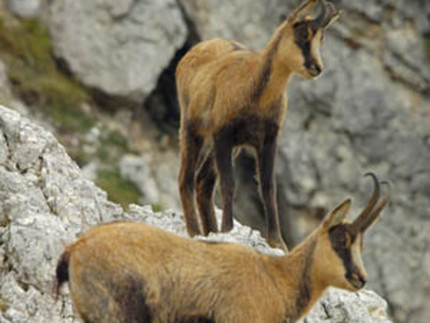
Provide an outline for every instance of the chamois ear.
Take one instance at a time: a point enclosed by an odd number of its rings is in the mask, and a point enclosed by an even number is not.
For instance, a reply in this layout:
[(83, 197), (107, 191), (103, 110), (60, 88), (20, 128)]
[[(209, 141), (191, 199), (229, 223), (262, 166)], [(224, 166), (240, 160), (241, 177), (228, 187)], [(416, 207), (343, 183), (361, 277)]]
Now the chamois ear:
[(345, 219), (350, 209), (351, 205), (351, 199), (348, 198), (339, 205), (332, 211), (329, 213), (323, 221), (323, 225), (325, 228), (329, 228), (339, 224)]
[(309, 15), (312, 11), (314, 7), (320, 0), (306, 0), (296, 9), (294, 11), (289, 17), (287, 21), (291, 25), (301, 20), (305, 17)]

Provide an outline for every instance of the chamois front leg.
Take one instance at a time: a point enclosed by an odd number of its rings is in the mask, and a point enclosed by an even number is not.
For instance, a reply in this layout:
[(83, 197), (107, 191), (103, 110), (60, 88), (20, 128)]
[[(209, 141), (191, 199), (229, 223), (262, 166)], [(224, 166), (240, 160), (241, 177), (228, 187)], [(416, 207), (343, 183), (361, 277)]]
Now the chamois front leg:
[(266, 127), (266, 131), (263, 144), (257, 151), (258, 168), (260, 191), (264, 206), (266, 223), (266, 237), (270, 246), (274, 247), (281, 248), (287, 251), (287, 247), (282, 238), (280, 231), (277, 205), (276, 200), (276, 191), (274, 177), (274, 164), (276, 151), (278, 128), (277, 124), (270, 124)]
[(203, 233), (206, 236), (210, 232), (218, 232), (217, 220), (215, 215), (214, 204), (213, 198), (216, 181), (216, 173), (215, 168), (214, 157), (211, 153), (204, 162), (197, 175), (196, 183), (197, 203), (199, 211)]
[(187, 231), (190, 236), (193, 236), (201, 234), (197, 216), (195, 210), (195, 197), (194, 193), (195, 187), (195, 169), (197, 165), (197, 161), (203, 144), (203, 140), (196, 132), (193, 126), (189, 126), (185, 129), (181, 129), (180, 140), (181, 152), (180, 150), (181, 157), (181, 161), (179, 179), (179, 187), (181, 200), (183, 208)]
[(232, 155), (233, 145), (231, 136), (223, 132), (216, 135), (214, 139), (214, 145), (216, 165), (220, 178), (220, 186), (223, 205), (223, 210), (221, 230), (223, 232), (229, 232), (233, 227), (233, 200), (235, 188), (235, 184), (232, 161)]

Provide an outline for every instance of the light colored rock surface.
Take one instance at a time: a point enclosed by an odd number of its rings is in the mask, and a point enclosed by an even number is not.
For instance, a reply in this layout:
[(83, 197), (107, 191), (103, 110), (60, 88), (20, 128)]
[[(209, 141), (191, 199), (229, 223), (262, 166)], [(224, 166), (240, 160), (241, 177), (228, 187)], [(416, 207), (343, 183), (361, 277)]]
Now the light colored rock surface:
[[(21, 113), (21, 114), (28, 115), (28, 109), (21, 101), (17, 99), (13, 96), (10, 82), (7, 73), (7, 67), (0, 59), (0, 105), (7, 105), (13, 109)], [(0, 11), (1, 9), (1, 3), (0, 5)]]
[(221, 38), (239, 41), (245, 45), (255, 49), (261, 49), (265, 44), (273, 31), (277, 26), (281, 20), (282, 15), (287, 12), (286, 2), (281, 0), (265, 1), (255, 1), (237, 0), (233, 1), (225, 0), (209, 0), (205, 1), (195, 0), (179, 0), (185, 12), (191, 19), (196, 28), (198, 34), (202, 39)]
[(43, 3), (43, 0), (5, 0), (7, 4), (9, 9), (15, 14), (21, 17), (27, 18), (36, 16), (41, 8)]
[(141, 156), (131, 155), (126, 155), (122, 157), (119, 163), (120, 172), (122, 177), (135, 183), (142, 193), (142, 198), (146, 203), (153, 204), (157, 204), (179, 210), (180, 204), (176, 179), (179, 172), (179, 164), (178, 153), (171, 151), (166, 151), (162, 152), (153, 150), (144, 152)]
[(11, 97), (11, 93), (10, 86), (8, 78), (5, 64), (0, 60), (0, 103), (5, 103)]
[[(314, 322), (335, 322), (362, 323), (367, 322), (371, 323), (376, 322), (387, 323), (391, 322), (388, 317), (385, 310), (387, 306), (386, 302), (375, 293), (368, 290), (364, 290), (358, 293), (352, 293), (337, 289), (329, 289), (321, 300), (301, 322), (307, 323)], [(367, 309), (367, 311), (363, 311), (363, 307)]]
[[(58, 302), (54, 302), (51, 294), (55, 264), (65, 244), (71, 242), (79, 234), (98, 223), (109, 221), (119, 218), (145, 222), (184, 235), (185, 231), (182, 215), (173, 212), (153, 213), (150, 208), (131, 205), (129, 213), (125, 214), (120, 207), (107, 201), (106, 195), (91, 182), (85, 179), (76, 165), (68, 156), (52, 135), (25, 119), (15, 112), (0, 106), (0, 122), (1, 136), (4, 140), (0, 142), (0, 316), (0, 322), (41, 322), (78, 322), (74, 317), (66, 287)], [(331, 289), (321, 302), (310, 315), (305, 322), (387, 322), (385, 312), (385, 302), (375, 294), (368, 291), (352, 294)], [(257, 232), (237, 223), (232, 234), (220, 234), (210, 239), (246, 243), (265, 252), (280, 254), (278, 250), (270, 250)]]
[(174, 0), (129, 0), (125, 1), (107, 0), (88, 1), (84, 0), (53, 1), (50, 10), (49, 26), (56, 55), (64, 59), (78, 79), (87, 85), (98, 89), (111, 95), (123, 96), (141, 102), (155, 87), (159, 76), (162, 71), (169, 63), (176, 51), (183, 46), (187, 34), (186, 27), (179, 9)]

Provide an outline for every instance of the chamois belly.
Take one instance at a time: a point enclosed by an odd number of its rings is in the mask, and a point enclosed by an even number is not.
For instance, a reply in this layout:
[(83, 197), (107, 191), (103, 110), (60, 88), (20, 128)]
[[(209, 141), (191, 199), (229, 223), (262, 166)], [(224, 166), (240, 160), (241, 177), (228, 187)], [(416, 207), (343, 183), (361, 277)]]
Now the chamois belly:
[(272, 135), (277, 133), (279, 127), (276, 119), (272, 118), (268, 119), (264, 119), (254, 114), (245, 114), (247, 113), (237, 116), (225, 125), (220, 128), (215, 134), (215, 136), (221, 136), (229, 140), (234, 146), (243, 145), (248, 145), (257, 148), (262, 146), (267, 135)]

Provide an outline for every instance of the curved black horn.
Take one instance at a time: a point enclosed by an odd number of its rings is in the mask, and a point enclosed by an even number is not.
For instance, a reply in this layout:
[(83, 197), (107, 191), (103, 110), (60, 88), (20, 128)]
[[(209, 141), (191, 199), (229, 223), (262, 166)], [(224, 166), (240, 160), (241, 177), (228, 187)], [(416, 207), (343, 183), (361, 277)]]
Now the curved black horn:
[(312, 22), (312, 29), (315, 30), (322, 26), (326, 19), (327, 11), (327, 4), (325, 0), (322, 0), (321, 3), (321, 10), (319, 14)]
[(370, 176), (373, 180), (374, 184), (374, 188), (373, 193), (366, 206), (356, 219), (353, 224), (353, 227), (357, 232), (360, 231), (367, 218), (372, 211), (376, 204), (379, 198), (380, 192), (380, 186), (376, 175), (372, 172), (368, 172), (363, 176)]
[(329, 26), (333, 20), (335, 20), (338, 18), (340, 13), (335, 9), (334, 5), (330, 2), (325, 2), (327, 1), (322, 0), (322, 8), (320, 13), (316, 19), (312, 22), (312, 27), (315, 31), (319, 28), (325, 28)]
[(383, 208), (384, 208), (388, 201), (390, 196), (390, 186), (389, 182), (385, 181), (381, 182), (381, 185), (385, 185), (388, 187), (387, 191), (381, 200), (371, 213), (365, 220), (360, 229), (361, 233), (367, 230), (375, 221), (379, 216)]

